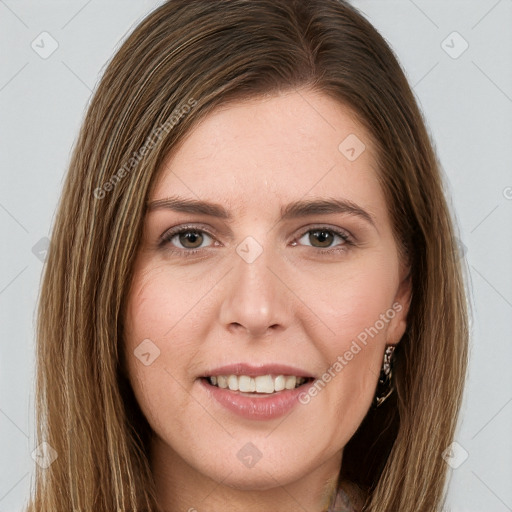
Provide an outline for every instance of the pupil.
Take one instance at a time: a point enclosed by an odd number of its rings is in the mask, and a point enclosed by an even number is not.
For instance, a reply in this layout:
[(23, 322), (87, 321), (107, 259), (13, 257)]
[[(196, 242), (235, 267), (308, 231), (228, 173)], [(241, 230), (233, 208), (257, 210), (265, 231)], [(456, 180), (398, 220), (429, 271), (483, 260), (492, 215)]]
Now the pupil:
[(317, 231), (313, 231), (310, 236), (310, 241), (314, 240), (313, 239), (312, 237), (316, 237), (316, 241), (320, 243), (322, 247), (328, 247), (331, 243), (332, 234), (328, 231), (324, 230), (319, 230)]

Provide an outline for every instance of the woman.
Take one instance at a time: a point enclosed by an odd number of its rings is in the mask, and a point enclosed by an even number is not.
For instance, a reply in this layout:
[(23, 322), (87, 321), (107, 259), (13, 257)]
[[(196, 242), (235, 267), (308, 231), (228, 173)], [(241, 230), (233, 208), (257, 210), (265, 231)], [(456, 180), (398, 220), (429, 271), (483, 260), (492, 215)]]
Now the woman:
[(337, 0), (170, 0), (147, 17), (124, 43), (108, 67), (89, 108), (71, 162), (48, 255), (39, 308), (37, 393), (39, 440), (47, 449), (29, 510), (312, 511), (433, 512), (442, 506), (447, 468), (441, 455), (453, 440), (468, 359), (466, 304), (451, 218), (444, 198), (438, 164), (416, 102), (394, 55), (381, 36), (353, 7)]

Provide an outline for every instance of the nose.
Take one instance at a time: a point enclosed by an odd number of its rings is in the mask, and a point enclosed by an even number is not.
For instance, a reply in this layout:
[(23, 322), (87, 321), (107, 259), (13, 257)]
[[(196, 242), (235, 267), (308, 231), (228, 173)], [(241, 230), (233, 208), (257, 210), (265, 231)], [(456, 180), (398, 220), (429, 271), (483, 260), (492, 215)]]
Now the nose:
[(220, 322), (231, 334), (242, 335), (253, 338), (261, 338), (267, 335), (274, 335), (288, 327), (291, 315), (291, 295), (277, 269), (276, 258), (270, 251), (265, 249), (252, 261), (241, 256), (237, 253), (234, 254), (234, 268), (227, 276), (228, 282), (223, 285), (223, 299), (220, 310)]

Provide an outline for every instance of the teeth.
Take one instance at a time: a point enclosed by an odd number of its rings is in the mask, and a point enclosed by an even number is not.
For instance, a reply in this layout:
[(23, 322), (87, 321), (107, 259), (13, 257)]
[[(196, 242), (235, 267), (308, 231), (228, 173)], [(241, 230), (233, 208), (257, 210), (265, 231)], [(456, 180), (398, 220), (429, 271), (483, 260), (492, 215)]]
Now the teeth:
[(277, 376), (274, 382), (274, 385), (275, 391), (280, 391), (285, 389), (286, 385), (286, 380), (284, 376), (280, 375), (278, 376)]
[(261, 393), (272, 393), (275, 391), (274, 384), (274, 380), (269, 374), (264, 376), (258, 376), (255, 378), (256, 388), (256, 392)]
[(248, 376), (240, 376), (238, 379), (238, 387), (239, 391), (244, 392), (252, 392), (256, 391), (256, 387), (255, 380)]
[(266, 375), (258, 376), (254, 378), (246, 375), (230, 375), (224, 376), (220, 375), (207, 378), (211, 384), (224, 389), (228, 388), (233, 391), (239, 391), (245, 393), (255, 393), (269, 394), (287, 389), (291, 390), (301, 385), (307, 380), (302, 377), (278, 375), (274, 377), (270, 375)]
[(229, 389), (234, 391), (238, 391), (239, 388), (238, 379), (235, 375), (230, 375), (228, 378), (228, 385)]
[(292, 377), (287, 377), (285, 381), (285, 388), (288, 389), (294, 389), (296, 386), (296, 380), (297, 380), (295, 376), (290, 376)]

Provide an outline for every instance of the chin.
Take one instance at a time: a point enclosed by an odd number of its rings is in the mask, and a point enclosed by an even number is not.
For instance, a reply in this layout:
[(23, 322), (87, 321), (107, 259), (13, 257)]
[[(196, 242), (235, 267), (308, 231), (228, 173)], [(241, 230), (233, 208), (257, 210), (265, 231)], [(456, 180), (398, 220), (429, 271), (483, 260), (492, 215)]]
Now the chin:
[(225, 479), (219, 478), (219, 474), (211, 475), (207, 475), (222, 484), (241, 491), (265, 491), (270, 489), (287, 485), (296, 481), (307, 474), (307, 470), (290, 472), (289, 468), (277, 468), (272, 464), (265, 464), (267, 465), (259, 464), (251, 468), (242, 468), (235, 466), (224, 468), (222, 474), (229, 473)]

